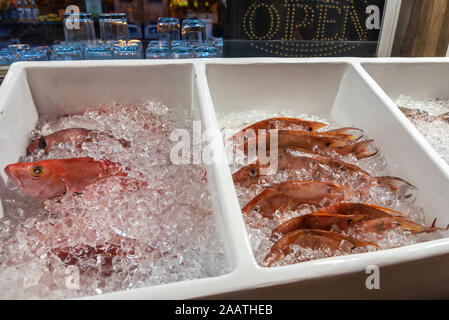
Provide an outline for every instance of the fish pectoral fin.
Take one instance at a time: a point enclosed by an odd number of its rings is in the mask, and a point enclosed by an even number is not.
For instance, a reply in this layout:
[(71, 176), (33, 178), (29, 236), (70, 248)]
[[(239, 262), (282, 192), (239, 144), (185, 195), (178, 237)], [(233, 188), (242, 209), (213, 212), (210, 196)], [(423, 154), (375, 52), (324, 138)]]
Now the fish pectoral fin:
[(289, 199), (286, 203), (279, 208), (280, 212), (286, 212), (292, 209), (294, 204), (293, 200), (291, 199)]
[(79, 193), (81, 190), (75, 186), (68, 180), (62, 177), (61, 179), (64, 184), (66, 188), (65, 196), (66, 195), (68, 195), (69, 196), (75, 193)]
[(347, 241), (348, 242), (353, 246), (351, 250), (354, 250), (355, 248), (369, 246), (373, 246), (379, 249), (381, 249), (381, 248), (378, 244), (371, 242), (362, 240), (352, 237), (340, 234), (336, 234), (331, 232), (327, 232), (331, 238), (335, 238)]
[(435, 228), (440, 230), (445, 231), (449, 230), (449, 224), (445, 227), (447, 228), (442, 228), (436, 227), (436, 224), (437, 218), (435, 218), (432, 223), (431, 228)]
[(437, 218), (435, 218), (432, 223), (431, 228), (434, 228), (442, 231), (446, 231), (449, 230), (449, 224), (445, 227), (447, 228), (442, 228), (436, 227), (436, 224)]
[[(377, 249), (381, 249), (381, 247), (377, 244), (373, 242), (359, 240), (357, 239), (352, 239), (348, 242), (350, 242), (353, 246), (352, 250), (359, 247), (372, 246), (376, 247)], [(346, 240), (348, 241), (349, 240), (345, 239)]]
[(63, 202), (70, 198), (72, 195), (72, 193), (68, 191), (67, 191), (62, 195), (58, 197), (60, 198), (56, 201), (59, 202)]
[(437, 218), (435, 218), (432, 223), (431, 227), (435, 227), (436, 225)]

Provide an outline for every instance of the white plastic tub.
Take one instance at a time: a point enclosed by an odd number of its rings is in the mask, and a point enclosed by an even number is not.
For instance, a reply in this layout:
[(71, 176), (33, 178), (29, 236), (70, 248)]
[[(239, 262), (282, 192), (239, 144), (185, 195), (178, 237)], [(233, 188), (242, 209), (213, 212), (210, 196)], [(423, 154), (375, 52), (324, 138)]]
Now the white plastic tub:
[[(7, 180), (3, 168), (8, 164), (16, 162), (20, 156), (25, 155), (28, 139), (39, 115), (61, 115), (82, 112), (87, 108), (115, 103), (124, 104), (135, 103), (139, 105), (146, 101), (162, 102), (171, 108), (178, 109), (180, 117), (185, 114), (184, 109), (191, 110), (197, 120), (200, 116), (199, 91), (195, 79), (194, 65), (188, 62), (173, 64), (152, 64), (138, 62), (120, 63), (122, 62), (107, 62), (92, 64), (88, 62), (27, 64), (14, 64), (1, 88), (0, 115), (0, 158), (1, 176), (0, 183), (3, 191)], [(225, 215), (217, 200), (218, 188), (214, 172), (208, 166), (207, 171), (209, 189), (212, 199), (217, 226), (222, 236), (227, 260), (224, 270), (232, 269), (235, 263), (229, 238), (223, 235), (230, 233), (223, 230)], [(176, 290), (178, 295), (185, 297), (186, 293), (181, 290)], [(159, 298), (164, 296), (156, 293), (147, 297)]]
[[(28, 133), (33, 129), (38, 113), (63, 113), (80, 111), (79, 107), (94, 106), (102, 103), (139, 101), (152, 98), (169, 105), (192, 107), (206, 128), (218, 130), (216, 112), (224, 113), (236, 110), (260, 108), (267, 110), (288, 109), (315, 114), (329, 115), (343, 126), (356, 126), (364, 129), (381, 147), (393, 174), (402, 177), (418, 187), (417, 200), (427, 214), (426, 225), (436, 216), (441, 225), (449, 223), (447, 192), (449, 188), (449, 177), (412, 133), (410, 127), (393, 108), (389, 99), (361, 67), (359, 59), (233, 59), (166, 61), (90, 61), (63, 63), (22, 63), (13, 65), (0, 90), (0, 167), (17, 160), (25, 151)], [(263, 268), (256, 264), (248, 239), (229, 168), (225, 162), (208, 166), (208, 179), (213, 197), (215, 215), (224, 241), (232, 271), (222, 276), (173, 283), (97, 296), (99, 298), (169, 299), (211, 297), (222, 298), (415, 298), (449, 296), (449, 239), (443, 239), (382, 251), (323, 259), (277, 268)], [(369, 290), (365, 288), (366, 268), (373, 263), (380, 268), (381, 290)], [(222, 143), (214, 143), (214, 151), (223, 151)], [(7, 179), (1, 169), (3, 183)]]
[[(207, 64), (205, 68), (210, 95), (210, 101), (218, 115), (241, 111), (259, 110), (266, 111), (289, 111), (325, 116), (344, 126), (354, 126), (363, 129), (381, 148), (390, 168), (392, 175), (402, 177), (418, 187), (417, 204), (423, 207), (426, 213), (426, 224), (430, 224), (435, 217), (443, 226), (449, 223), (448, 200), (449, 181), (448, 176), (435, 162), (427, 151), (411, 132), (409, 125), (400, 119), (383, 93), (363, 71), (357, 59), (247, 59), (237, 60), (229, 59)], [(410, 268), (409, 262), (449, 253), (449, 238), (377, 252), (325, 259), (277, 268), (264, 268), (257, 265), (250, 250), (247, 254), (251, 256), (253, 265), (260, 273), (260, 282), (297, 282), (277, 289), (271, 288), (257, 294), (266, 297), (292, 298), (349, 297), (411, 297), (441, 294), (441, 281), (447, 278), (445, 270), (439, 276), (426, 274), (426, 287), (431, 288), (432, 276), (437, 278), (433, 284), (434, 292), (423, 292), (417, 273), (425, 272), (425, 263), (422, 270)], [(381, 267), (382, 289), (376, 293), (365, 288), (366, 268), (370, 263)], [(399, 276), (396, 268), (385, 267), (401, 263), (404, 270)], [(242, 223), (240, 211), (236, 210), (235, 219)], [(414, 287), (415, 290), (397, 290), (401, 287)], [(230, 195), (234, 190), (232, 181), (228, 186)], [(355, 274), (336, 277), (351, 272)], [(449, 291), (444, 289), (444, 295)]]
[(375, 82), (374, 87), (382, 89), (385, 94), (383, 94), (391, 99), (385, 99), (392, 108), (400, 121), (408, 128), (415, 139), (432, 158), (433, 162), (449, 175), (449, 165), (444, 161), (415, 127), (398, 109), (394, 101), (398, 99), (400, 95), (408, 96), (417, 101), (423, 101), (434, 98), (438, 98), (449, 99), (449, 60), (446, 58), (431, 59), (427, 58), (397, 59), (377, 59), (373, 61), (367, 60), (362, 60), (362, 66), (366, 72)]

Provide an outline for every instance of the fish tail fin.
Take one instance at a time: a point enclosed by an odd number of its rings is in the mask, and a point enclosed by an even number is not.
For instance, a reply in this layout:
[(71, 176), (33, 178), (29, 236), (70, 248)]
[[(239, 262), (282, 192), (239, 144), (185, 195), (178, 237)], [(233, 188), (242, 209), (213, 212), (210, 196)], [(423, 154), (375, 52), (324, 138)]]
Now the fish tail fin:
[(438, 231), (444, 231), (448, 230), (449, 226), (449, 225), (445, 228), (436, 227), (436, 221), (437, 219), (435, 218), (431, 226), (432, 227), (429, 227), (423, 226), (411, 221), (404, 219), (395, 217), (394, 221), (397, 225), (399, 227), (405, 230), (410, 231), (415, 234), (422, 233), (428, 233)]
[(375, 140), (366, 140), (359, 142), (355, 143), (344, 146), (339, 152), (343, 155), (353, 154), (357, 159), (361, 159), (373, 156), (377, 154), (378, 150), (373, 151), (369, 151), (365, 149)]
[[(345, 128), (340, 128), (327, 131), (325, 132), (328, 133), (335, 134), (340, 135), (338, 134), (346, 135), (350, 140), (354, 140), (356, 141), (360, 139), (364, 136), (364, 131), (361, 129), (353, 127), (343, 127)], [(357, 137), (348, 133), (351, 131), (357, 131), (362, 133)]]
[(399, 194), (403, 195), (408, 189), (417, 190), (417, 188), (413, 185), (405, 180), (401, 178), (390, 176), (385, 176), (381, 177), (376, 177), (375, 179), (378, 184), (389, 187), (394, 193), (395, 194)]

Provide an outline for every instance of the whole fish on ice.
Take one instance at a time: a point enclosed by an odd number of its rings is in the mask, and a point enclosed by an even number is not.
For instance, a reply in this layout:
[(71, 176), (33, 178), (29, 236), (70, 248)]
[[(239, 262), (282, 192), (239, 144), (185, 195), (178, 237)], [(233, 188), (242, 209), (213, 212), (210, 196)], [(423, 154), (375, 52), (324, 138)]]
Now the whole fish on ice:
[[(361, 240), (338, 233), (323, 230), (307, 229), (299, 229), (288, 233), (281, 238), (271, 249), (265, 259), (268, 267), (273, 266), (275, 262), (277, 262), (292, 252), (292, 245), (298, 245), (304, 248), (309, 248), (315, 250), (321, 250), (325, 249), (333, 251), (342, 250), (341, 244), (344, 241), (352, 245), (344, 251), (350, 252), (355, 248), (369, 246), (380, 248), (376, 243)], [(307, 258), (302, 261), (308, 260)]]
[[(289, 130), (279, 130), (273, 134), (277, 134), (277, 144), (279, 148), (286, 147), (296, 147), (312, 151), (327, 156), (333, 152), (335, 152), (343, 156), (352, 155), (359, 159), (367, 158), (376, 155), (378, 150), (370, 151), (366, 149), (374, 140), (366, 140), (357, 142), (361, 137), (357, 138), (351, 135), (331, 132), (312, 132)], [(265, 150), (270, 150), (271, 144), (271, 133), (267, 132), (264, 136), (253, 137), (244, 143), (243, 148), (245, 155), (249, 152), (250, 149), (257, 148), (261, 145), (265, 144)]]
[[(292, 172), (299, 170), (310, 170), (313, 174), (315, 179), (322, 181), (335, 182), (335, 173), (346, 176), (358, 184), (360, 189), (365, 192), (369, 192), (370, 188), (375, 185), (381, 185), (389, 188), (396, 194), (401, 194), (410, 189), (417, 189), (412, 184), (400, 178), (388, 176), (380, 177), (373, 177), (367, 172), (354, 165), (338, 160), (322, 156), (311, 151), (299, 148), (291, 147), (286, 147), (278, 149), (278, 164), (277, 166), (279, 170), (288, 170)], [(258, 161), (243, 167), (233, 174), (233, 182), (248, 187), (259, 182), (262, 175), (261, 168), (269, 166), (267, 165), (263, 166)]]
[(266, 188), (248, 203), (241, 211), (245, 214), (251, 214), (255, 212), (266, 218), (273, 219), (274, 213), (278, 210), (285, 211), (296, 207), (302, 204), (309, 204), (322, 207), (326, 203), (333, 203), (343, 201), (353, 196), (352, 191), (345, 187), (329, 183), (312, 181), (305, 182), (303, 181), (287, 181)]
[(9, 165), (5, 168), (5, 172), (15, 185), (21, 189), (24, 194), (33, 197), (45, 199), (50, 199), (68, 192), (72, 193), (81, 191), (90, 185), (102, 179), (114, 176), (127, 176), (127, 173), (122, 171), (119, 164), (106, 160), (96, 160), (86, 157), (84, 158), (54, 159), (23, 163), (17, 163)]
[(79, 147), (81, 143), (86, 142), (90, 142), (95, 140), (99, 140), (103, 138), (109, 138), (117, 140), (124, 148), (130, 147), (130, 142), (122, 138), (118, 139), (108, 133), (96, 130), (90, 130), (82, 128), (70, 128), (55, 132), (49, 135), (40, 137), (31, 141), (27, 149), (28, 154), (36, 153), (42, 150), (47, 153), (53, 149), (56, 146), (62, 143), (70, 143), (77, 147)]
[(307, 132), (315, 132), (325, 134), (339, 136), (343, 136), (351, 139), (357, 138), (347, 133), (353, 131), (363, 131), (359, 129), (352, 127), (348, 127), (325, 131), (326, 132), (317, 132), (318, 129), (322, 128), (327, 126), (327, 124), (320, 122), (313, 121), (309, 121), (297, 118), (276, 117), (263, 120), (255, 123), (241, 130), (229, 139), (238, 142), (236, 141), (242, 140), (243, 143), (248, 137), (247, 135), (251, 132), (257, 137), (259, 130), (297, 130)]
[(404, 218), (404, 214), (391, 209), (373, 205), (360, 203), (339, 203), (328, 207), (320, 209), (316, 212), (296, 217), (289, 220), (283, 223), (273, 230), (273, 234), (279, 233), (284, 234), (300, 229), (316, 229), (328, 231), (332, 231), (332, 228), (336, 226), (341, 230), (346, 232), (351, 228), (365, 232), (369, 232), (382, 233), (395, 228), (401, 228), (414, 234), (448, 230), (449, 226), (444, 229), (435, 226), (436, 218), (430, 227), (423, 226)]

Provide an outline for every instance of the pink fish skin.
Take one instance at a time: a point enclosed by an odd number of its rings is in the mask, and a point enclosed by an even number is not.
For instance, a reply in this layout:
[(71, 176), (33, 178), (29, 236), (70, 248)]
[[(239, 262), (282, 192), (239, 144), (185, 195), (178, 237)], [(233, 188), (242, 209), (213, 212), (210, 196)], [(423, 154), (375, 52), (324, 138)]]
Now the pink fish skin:
[[(99, 138), (102, 136), (111, 138), (116, 139), (116, 138), (109, 134), (108, 133), (95, 130), (90, 130), (82, 128), (70, 128), (55, 132), (49, 135), (40, 137), (36, 139), (32, 140), (27, 148), (28, 155), (42, 150), (46, 153), (50, 151), (54, 145), (61, 143), (72, 143), (75, 145), (79, 145), (83, 142), (91, 141), (95, 138)], [(117, 139), (121, 143), (123, 147), (130, 147), (130, 142), (124, 139)]]
[(96, 160), (86, 157), (84, 158), (54, 159), (23, 163), (17, 163), (8, 165), (5, 169), (5, 172), (15, 185), (21, 189), (24, 194), (35, 198), (50, 199), (68, 192), (72, 193), (81, 191), (90, 185), (102, 179), (114, 176), (127, 176), (127, 173), (122, 171), (119, 164), (106, 160)]

